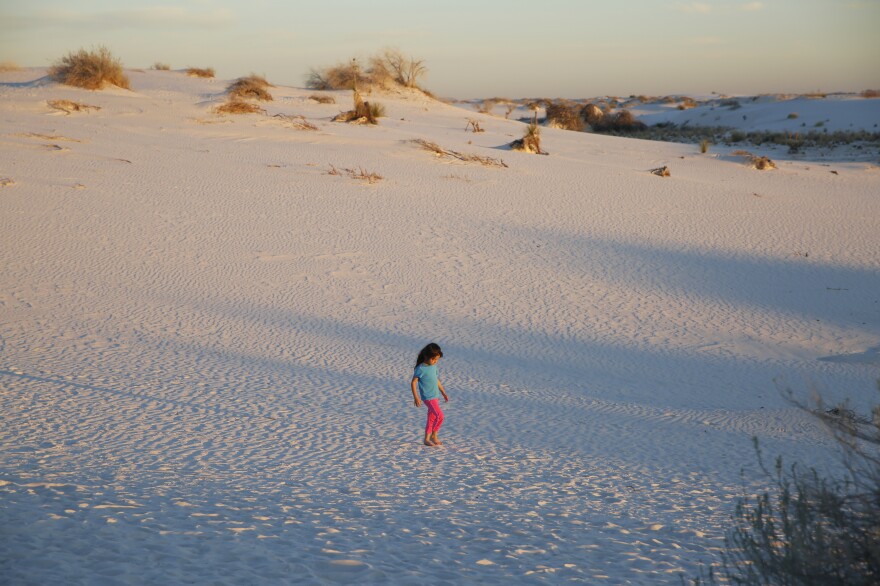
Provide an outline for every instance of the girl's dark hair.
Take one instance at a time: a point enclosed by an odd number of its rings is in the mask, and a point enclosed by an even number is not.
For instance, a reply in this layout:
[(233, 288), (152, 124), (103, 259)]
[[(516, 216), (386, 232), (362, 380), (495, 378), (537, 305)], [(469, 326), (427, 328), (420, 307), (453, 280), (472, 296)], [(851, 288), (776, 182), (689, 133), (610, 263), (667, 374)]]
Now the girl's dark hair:
[(435, 343), (429, 343), (420, 351), (415, 366), (423, 363), (427, 363), (427, 361), (435, 357), (443, 357), (442, 351), (439, 345)]

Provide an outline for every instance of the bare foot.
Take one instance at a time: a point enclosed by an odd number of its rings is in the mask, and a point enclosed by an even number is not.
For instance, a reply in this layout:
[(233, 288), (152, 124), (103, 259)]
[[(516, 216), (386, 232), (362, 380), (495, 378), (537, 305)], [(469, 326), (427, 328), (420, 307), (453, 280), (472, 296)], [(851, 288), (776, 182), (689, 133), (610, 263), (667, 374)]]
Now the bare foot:
[(425, 439), (424, 441), (424, 445), (427, 446), (432, 447), (436, 445), (436, 444), (429, 439)]
[(442, 444), (444, 443), (437, 438), (433, 438), (433, 437), (429, 440), (433, 442), (433, 445), (437, 446), (444, 445)]

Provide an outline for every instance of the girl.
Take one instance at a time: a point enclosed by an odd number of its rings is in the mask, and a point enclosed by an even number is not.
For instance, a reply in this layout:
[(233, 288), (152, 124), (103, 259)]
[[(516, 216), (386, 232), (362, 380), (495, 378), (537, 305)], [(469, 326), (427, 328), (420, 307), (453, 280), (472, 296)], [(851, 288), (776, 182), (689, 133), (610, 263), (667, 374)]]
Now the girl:
[(439, 446), (443, 443), (436, 437), (444, 419), (444, 415), (439, 406), (439, 397), (441, 393), (447, 403), (449, 399), (444, 388), (438, 377), (437, 362), (444, 355), (437, 343), (430, 343), (421, 350), (418, 356), (411, 384), (415, 407), (420, 407), (423, 400), (428, 409), (427, 421), (425, 431), (424, 442), (425, 446)]

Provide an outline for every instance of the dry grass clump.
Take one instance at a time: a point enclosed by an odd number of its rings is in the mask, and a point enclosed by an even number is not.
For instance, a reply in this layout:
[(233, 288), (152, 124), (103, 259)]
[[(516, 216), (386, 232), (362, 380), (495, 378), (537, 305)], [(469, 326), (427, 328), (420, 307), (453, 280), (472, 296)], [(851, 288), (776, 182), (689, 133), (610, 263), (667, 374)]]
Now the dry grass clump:
[(15, 185), (15, 183), (13, 179), (6, 177), (0, 177), (0, 187), (10, 187)]
[(0, 72), (8, 72), (19, 71), (20, 67), (15, 63), (11, 61), (2, 61), (0, 64)]
[(169, 71), (171, 68), (169, 64), (161, 62), (157, 62), (152, 65), (152, 69), (154, 70)]
[(354, 179), (364, 181), (370, 184), (376, 183), (384, 178), (384, 177), (374, 172), (370, 172), (361, 167), (354, 169), (344, 168), (340, 170), (331, 164), (327, 174), (336, 176), (340, 176), (344, 174)]
[(698, 106), (698, 104), (693, 98), (687, 97), (683, 97), (677, 107), (680, 110), (685, 110), (694, 108)]
[(306, 78), (306, 87), (317, 90), (333, 90), (375, 86), (380, 87), (398, 86), (418, 89), (426, 93), (418, 84), (419, 79), (426, 75), (427, 69), (423, 60), (405, 56), (397, 49), (386, 49), (385, 51), (368, 59), (368, 65), (366, 69), (361, 68), (356, 60), (321, 69), (311, 69)]
[(581, 117), (578, 105), (564, 102), (556, 102), (546, 106), (546, 123), (549, 127), (575, 131), (584, 131), (584, 121)]
[(101, 108), (97, 106), (89, 105), (75, 102), (68, 100), (50, 100), (46, 102), (51, 108), (65, 112), (69, 115), (73, 112), (79, 112), (83, 111), (87, 112), (90, 110), (100, 110)]
[(238, 79), (227, 87), (227, 93), (232, 100), (254, 99), (261, 101), (272, 101), (273, 97), (267, 90), (268, 87), (274, 87), (267, 81), (263, 77), (252, 74), (249, 77), (243, 77)]
[(185, 70), (187, 75), (192, 77), (207, 78), (215, 78), (215, 70), (212, 68), (198, 68), (190, 67)]
[(474, 133), (481, 133), (485, 130), (480, 126), (479, 121), (469, 118), (465, 130), (466, 132), (471, 129), (472, 129)]
[(309, 99), (317, 102), (321, 104), (335, 104), (336, 102), (335, 98), (331, 96), (316, 94), (309, 95)]
[(738, 150), (733, 152), (733, 155), (744, 157), (750, 165), (759, 170), (771, 170), (776, 168), (775, 164), (772, 160), (765, 156), (758, 156), (744, 150)]
[(662, 177), (670, 177), (671, 174), (667, 166), (662, 166), (662, 167), (651, 169), (650, 172), (655, 175)]
[(455, 151), (444, 149), (435, 143), (422, 139), (415, 139), (410, 141), (419, 146), (423, 149), (433, 153), (438, 157), (444, 157), (470, 163), (478, 163), (484, 166), (493, 167), (500, 167), (507, 168), (507, 165), (502, 160), (473, 154), (462, 153)]
[(374, 125), (378, 124), (378, 118), (385, 116), (385, 109), (383, 105), (376, 103), (367, 102), (363, 100), (357, 90), (354, 90), (353, 95), (354, 106), (353, 110), (342, 112), (334, 117), (331, 121), (342, 122), (348, 122), (358, 124), (370, 124)]
[(121, 61), (113, 56), (107, 47), (101, 46), (91, 52), (81, 48), (78, 52), (72, 52), (58, 60), (49, 70), (49, 76), (57, 82), (76, 87), (93, 90), (98, 90), (109, 84), (126, 89), (130, 89), (130, 83), (122, 68)]
[(593, 127), (604, 118), (605, 114), (599, 106), (593, 103), (584, 105), (580, 112), (580, 116), (587, 125)]
[(875, 98), (880, 97), (880, 90), (875, 90), (877, 89), (872, 90), (868, 89), (870, 90), (865, 90), (860, 93), (860, 96), (864, 98)]
[(255, 104), (241, 100), (233, 99), (223, 104), (219, 105), (214, 108), (214, 112), (218, 114), (242, 114), (265, 113), (264, 109)]
[(510, 143), (510, 147), (514, 150), (535, 154), (548, 154), (542, 150), (540, 143), (540, 130), (537, 124), (537, 113), (533, 121), (529, 124), (523, 137)]
[(284, 125), (298, 130), (303, 130), (314, 131), (318, 130), (318, 127), (307, 121), (305, 117), (300, 115), (294, 116), (281, 114), (277, 114), (272, 117), (281, 120)]

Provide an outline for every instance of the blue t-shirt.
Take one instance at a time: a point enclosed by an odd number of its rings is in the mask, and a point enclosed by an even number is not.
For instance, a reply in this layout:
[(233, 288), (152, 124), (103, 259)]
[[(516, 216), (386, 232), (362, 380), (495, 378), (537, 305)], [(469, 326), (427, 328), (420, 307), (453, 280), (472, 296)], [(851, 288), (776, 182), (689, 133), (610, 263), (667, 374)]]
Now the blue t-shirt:
[(436, 365), (419, 364), (415, 367), (413, 377), (418, 379), (418, 389), (421, 400), (425, 401), (438, 398), (440, 397), (438, 382), (438, 370)]

